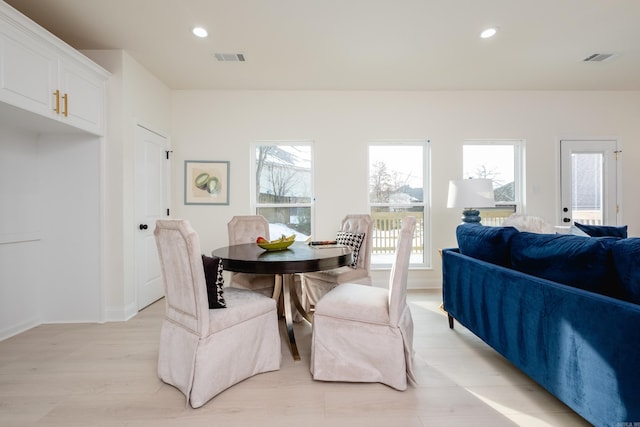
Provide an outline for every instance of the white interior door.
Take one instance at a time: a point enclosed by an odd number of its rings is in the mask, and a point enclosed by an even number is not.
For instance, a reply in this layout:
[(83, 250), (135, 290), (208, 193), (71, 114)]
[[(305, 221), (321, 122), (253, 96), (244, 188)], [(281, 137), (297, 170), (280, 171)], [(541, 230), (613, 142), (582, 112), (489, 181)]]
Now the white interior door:
[(571, 225), (575, 222), (596, 225), (617, 225), (619, 209), (618, 200), (618, 162), (619, 153), (616, 140), (562, 140), (560, 144), (561, 154), (561, 217), (562, 225)]
[(135, 147), (136, 162), (135, 167), (135, 178), (136, 234), (135, 243), (136, 258), (135, 262), (136, 276), (137, 306), (140, 310), (164, 296), (158, 255), (153, 234), (156, 219), (165, 218), (169, 215), (169, 161), (168, 157), (169, 147), (168, 139), (142, 126), (136, 126)]

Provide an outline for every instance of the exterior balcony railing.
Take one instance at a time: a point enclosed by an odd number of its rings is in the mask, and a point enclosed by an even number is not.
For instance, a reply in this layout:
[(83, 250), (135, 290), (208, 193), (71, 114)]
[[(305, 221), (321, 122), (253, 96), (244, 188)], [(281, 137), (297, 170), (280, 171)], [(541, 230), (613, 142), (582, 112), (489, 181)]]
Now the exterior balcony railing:
[(412, 254), (422, 254), (424, 250), (424, 216), (422, 212), (375, 212), (371, 214), (374, 225), (372, 255), (387, 255), (395, 253), (397, 242), (400, 232), (402, 219), (407, 216), (414, 216), (416, 219), (416, 229), (413, 237)]

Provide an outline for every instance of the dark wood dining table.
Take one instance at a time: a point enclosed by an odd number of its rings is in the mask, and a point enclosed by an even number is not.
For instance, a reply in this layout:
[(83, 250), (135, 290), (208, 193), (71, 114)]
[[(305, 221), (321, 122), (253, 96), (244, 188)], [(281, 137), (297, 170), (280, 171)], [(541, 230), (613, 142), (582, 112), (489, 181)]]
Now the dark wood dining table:
[(300, 360), (293, 328), (294, 314), (292, 310), (292, 304), (305, 320), (312, 322), (311, 317), (302, 306), (295, 289), (295, 274), (316, 271), (328, 270), (348, 265), (352, 262), (352, 251), (350, 247), (339, 245), (312, 246), (302, 242), (296, 242), (286, 249), (277, 251), (266, 251), (254, 243), (235, 245), (220, 248), (212, 251), (212, 255), (221, 258), (224, 270), (236, 272), (259, 274), (275, 274), (277, 279), (275, 285), (273, 297), (278, 300), (282, 294), (285, 321), (292, 355), (295, 360)]

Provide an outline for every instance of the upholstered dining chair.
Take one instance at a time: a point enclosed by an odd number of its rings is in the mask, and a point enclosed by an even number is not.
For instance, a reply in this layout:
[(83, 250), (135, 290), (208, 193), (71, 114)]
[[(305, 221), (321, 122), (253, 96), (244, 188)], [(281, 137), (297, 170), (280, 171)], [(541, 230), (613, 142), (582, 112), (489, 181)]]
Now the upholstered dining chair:
[[(257, 238), (261, 236), (270, 241), (269, 223), (263, 215), (244, 215), (242, 216), (235, 216), (227, 223), (229, 245), (243, 244), (248, 243), (255, 243)], [(252, 290), (273, 298), (277, 300), (280, 286), (275, 281), (279, 280), (277, 276), (266, 274), (256, 274), (232, 272), (230, 276), (229, 286), (244, 289)]]
[(354, 382), (379, 382), (398, 390), (406, 390), (407, 380), (415, 382), (413, 371), (413, 322), (410, 310), (406, 300), (407, 278), (415, 224), (415, 217), (404, 217), (394, 261), (391, 271), (388, 289), (357, 284), (345, 283), (339, 285), (324, 296), (316, 305), (313, 323), (310, 368), (314, 380)]
[[(354, 257), (357, 256), (355, 265), (342, 267), (330, 270), (301, 274), (302, 292), (302, 304), (306, 311), (310, 311), (326, 293), (342, 283), (359, 283), (365, 285), (371, 284), (370, 268), (373, 239), (373, 220), (369, 214), (351, 214), (344, 216), (336, 241), (349, 244), (354, 248)], [(353, 239), (361, 234), (361, 239)]]
[(281, 346), (275, 300), (255, 292), (225, 287), (224, 292), (225, 308), (209, 309), (208, 293), (198, 235), (186, 220), (158, 220), (154, 231), (160, 262), (165, 294), (165, 315), (161, 328), (158, 362), (158, 375), (162, 381), (179, 389), (186, 397), (188, 403), (196, 409), (221, 392), (239, 382), (259, 373), (278, 370), (281, 363)]

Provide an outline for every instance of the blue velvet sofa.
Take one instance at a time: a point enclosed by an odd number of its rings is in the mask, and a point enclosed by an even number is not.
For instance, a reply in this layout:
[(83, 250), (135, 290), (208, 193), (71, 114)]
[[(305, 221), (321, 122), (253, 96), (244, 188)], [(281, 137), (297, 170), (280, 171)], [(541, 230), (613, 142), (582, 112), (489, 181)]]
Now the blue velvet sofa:
[(640, 425), (640, 238), (595, 237), (521, 232), (511, 227), (485, 227), (481, 225), (463, 224), (457, 228), (458, 248), (443, 250), (443, 307), (449, 317), (449, 327), (453, 328), (455, 319), (502, 355), (522, 371), (595, 426), (627, 427)]

